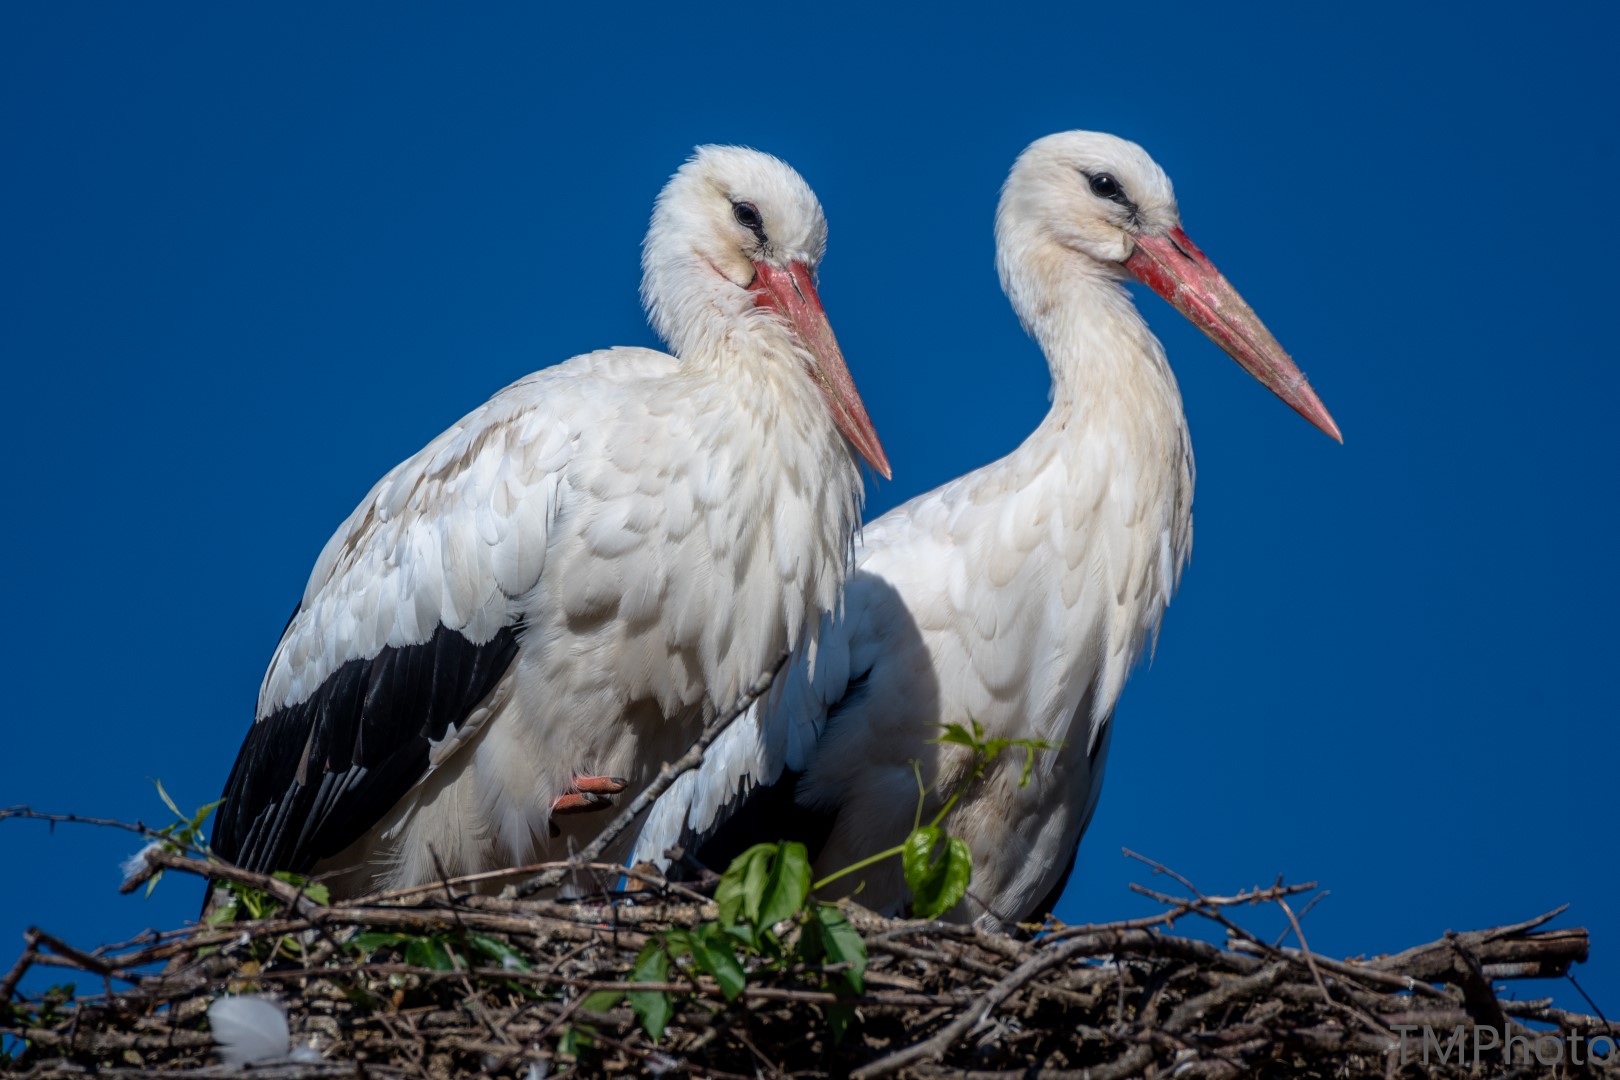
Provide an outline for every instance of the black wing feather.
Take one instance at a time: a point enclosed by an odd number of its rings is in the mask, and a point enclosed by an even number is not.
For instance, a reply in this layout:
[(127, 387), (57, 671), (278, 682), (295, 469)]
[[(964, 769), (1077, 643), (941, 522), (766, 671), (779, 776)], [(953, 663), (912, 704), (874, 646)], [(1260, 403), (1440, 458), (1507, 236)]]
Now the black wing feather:
[(505, 627), (483, 645), (441, 625), (425, 644), (386, 648), (374, 658), (344, 662), (307, 700), (276, 711), (253, 725), (240, 749), (215, 820), (212, 849), (216, 855), (253, 871), (306, 873), (320, 860), (337, 854), (364, 835), (428, 771), (430, 744), (463, 722), (496, 685), (517, 655), (520, 624)]
[[(796, 801), (797, 787), (802, 773), (788, 770), (771, 783), (758, 785), (736, 797), (720, 814), (718, 823), (701, 837), (685, 839), (700, 863), (721, 873), (735, 857), (757, 843), (793, 840), (804, 844), (813, 864), (829, 840), (840, 809), (825, 811), (809, 808)], [(844, 713), (865, 697), (873, 670), (868, 669), (851, 678), (842, 696), (830, 705), (820, 738), (827, 738)]]
[(812, 864), (828, 841), (838, 813), (813, 810), (796, 803), (795, 795), (801, 772), (785, 771), (775, 782), (755, 787), (738, 797), (733, 806), (723, 814), (720, 823), (695, 845), (694, 854), (698, 861), (715, 872), (723, 872), (735, 857), (758, 843), (796, 841), (804, 844)]

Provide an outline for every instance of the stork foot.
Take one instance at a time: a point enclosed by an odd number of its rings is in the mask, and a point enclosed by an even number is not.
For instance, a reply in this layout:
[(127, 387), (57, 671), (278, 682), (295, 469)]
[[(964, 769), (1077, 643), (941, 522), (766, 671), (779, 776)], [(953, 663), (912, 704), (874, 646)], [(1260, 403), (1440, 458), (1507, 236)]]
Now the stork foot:
[[(607, 809), (614, 805), (611, 796), (622, 793), (628, 785), (628, 781), (622, 778), (602, 776), (576, 776), (572, 790), (556, 798), (551, 806), (550, 815), (552, 820), (559, 816), (589, 813)], [(555, 837), (561, 834), (554, 820), (550, 824), (550, 835)]]
[(573, 790), (556, 798), (551, 807), (552, 816), (593, 812), (614, 806), (611, 796), (622, 793), (628, 785), (628, 781), (622, 778), (602, 776), (580, 776), (575, 778)]
[(605, 809), (614, 805), (609, 797), (592, 793), (569, 793), (557, 798), (551, 806), (551, 816), (557, 816), (584, 813)]
[(628, 785), (628, 780), (619, 777), (597, 776), (577, 776), (574, 782), (574, 788), (576, 792), (604, 795), (616, 795), (622, 793)]

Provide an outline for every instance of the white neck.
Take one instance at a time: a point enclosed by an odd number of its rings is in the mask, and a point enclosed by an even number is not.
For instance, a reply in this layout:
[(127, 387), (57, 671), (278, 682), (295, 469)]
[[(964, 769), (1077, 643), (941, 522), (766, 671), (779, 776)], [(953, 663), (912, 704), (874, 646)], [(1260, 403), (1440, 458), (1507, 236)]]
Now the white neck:
[(1072, 438), (1124, 436), (1131, 439), (1135, 461), (1169, 463), (1186, 445), (1186, 428), (1179, 392), (1162, 348), (1135, 307), (1123, 284), (1095, 261), (1068, 250), (1049, 238), (1023, 237), (1021, 243), (1004, 234), (997, 250), (1003, 286), (1023, 325), (1041, 346), (1052, 373), (1052, 407), (1041, 428), (1058, 427)]
[[(1043, 243), (999, 246), (1003, 285), (1022, 322), (1042, 347), (1052, 372), (1052, 407), (1043, 421), (1015, 452), (978, 475), (1003, 503), (1029, 502), (1028, 512), (1005, 508), (988, 521), (1029, 522), (1029, 531), (1010, 546), (1045, 564), (1032, 578), (1055, 583), (1069, 642), (1102, 641), (1102, 647), (1065, 651), (1067, 701), (1089, 695), (1092, 722), (1087, 736), (1067, 732), (1071, 712), (1059, 710), (1042, 716), (1052, 729), (1040, 731), (1089, 753), (1140, 649), (1153, 638), (1191, 543), (1192, 455), (1180, 395), (1162, 349), (1119, 282), (1107, 268), (1048, 239)], [(1033, 649), (1032, 641), (1008, 633), (1005, 647)], [(1053, 517), (1063, 524), (1057, 530), (1042, 524)], [(986, 491), (973, 498), (989, 504)]]
[(755, 347), (754, 333), (769, 337), (780, 335), (779, 328), (750, 323), (755, 311), (751, 296), (694, 253), (678, 259), (664, 258), (648, 259), (642, 282), (642, 300), (652, 326), (673, 353), (687, 363), (703, 363), (736, 351), (738, 346)]

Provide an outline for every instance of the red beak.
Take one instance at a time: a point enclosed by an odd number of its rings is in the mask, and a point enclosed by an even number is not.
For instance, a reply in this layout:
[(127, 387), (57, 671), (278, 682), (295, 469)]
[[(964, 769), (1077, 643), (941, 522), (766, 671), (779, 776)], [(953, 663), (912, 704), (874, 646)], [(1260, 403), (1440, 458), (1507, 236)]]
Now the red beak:
[(1342, 434), (1302, 373), (1240, 295), (1178, 226), (1163, 236), (1138, 236), (1135, 252), (1124, 262), (1127, 269), (1139, 280), (1151, 287), (1199, 328), (1259, 381), (1324, 433), (1342, 443)]
[(838, 428), (866, 461), (887, 480), (892, 477), (891, 468), (843, 358), (807, 267), (794, 262), (784, 270), (758, 261), (755, 288), (758, 305), (771, 307), (781, 314), (800, 337), (814, 359), (811, 370)]

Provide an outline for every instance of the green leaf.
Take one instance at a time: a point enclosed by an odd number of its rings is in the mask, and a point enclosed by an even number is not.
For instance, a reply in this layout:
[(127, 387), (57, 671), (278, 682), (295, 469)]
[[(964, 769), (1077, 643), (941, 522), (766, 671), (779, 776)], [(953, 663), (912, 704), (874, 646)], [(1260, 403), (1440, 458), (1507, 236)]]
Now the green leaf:
[(746, 984), (746, 975), (725, 932), (715, 923), (706, 923), (699, 926), (688, 938), (695, 964), (703, 971), (713, 976), (728, 1001), (735, 1000)]
[(786, 842), (781, 845), (776, 857), (772, 862), (762, 897), (756, 924), (762, 928), (772, 926), (797, 914), (803, 907), (809, 891), (811, 876), (810, 865), (805, 846), (797, 842)]
[(250, 919), (256, 920), (265, 918), (276, 906), (266, 893), (248, 886), (228, 883), (226, 887), (240, 905), (241, 910), (245, 911)]
[(668, 982), (669, 960), (661, 942), (655, 938), (648, 941), (638, 955), (632, 970), (630, 982)]
[[(664, 1030), (673, 1015), (672, 995), (667, 991), (642, 990), (628, 992), (629, 1003), (648, 1035), (655, 1042), (659, 1041)], [(669, 978), (669, 959), (661, 942), (655, 938), (647, 943), (638, 958), (632, 973), (632, 982), (658, 983), (667, 982)]]
[(939, 827), (931, 825), (914, 829), (908, 836), (902, 847), (902, 861), (904, 877), (909, 888), (915, 893), (926, 886), (932, 866), (931, 855), (944, 833)]
[(370, 953), (383, 948), (396, 946), (412, 939), (408, 936), (400, 933), (374, 931), (357, 934), (348, 943), (351, 948), (361, 952)]
[(769, 857), (778, 849), (776, 844), (762, 843), (753, 846), (736, 857), (722, 875), (715, 894), (721, 924), (734, 925), (742, 922), (757, 923), (761, 899), (764, 890)]
[(595, 1044), (591, 1036), (595, 1030), (585, 1025), (572, 1025), (565, 1028), (559, 1038), (557, 1050), (559, 1054), (565, 1054), (578, 1058), (583, 1050)]
[(708, 968), (728, 1001), (735, 1000), (746, 986), (746, 974), (735, 954), (729, 947), (722, 943), (708, 952)]
[(665, 953), (673, 960), (693, 953), (695, 948), (692, 939), (686, 930), (679, 928), (674, 928), (662, 933)]
[(855, 1014), (855, 1005), (847, 1003), (837, 1003), (823, 1007), (834, 1041), (834, 1045), (840, 1045), (845, 1037), (850, 1023)]
[(320, 883), (311, 883), (307, 877), (286, 871), (277, 871), (271, 875), (274, 879), (289, 885), (298, 890), (306, 898), (319, 905), (326, 906), (330, 905), (330, 894), (329, 887)]
[(523, 955), (506, 943), (498, 939), (480, 934), (471, 934), (467, 939), (469, 944), (480, 953), (499, 962), (502, 966), (524, 971), (530, 971), (530, 965)]
[(220, 905), (210, 912), (204, 921), (207, 926), (217, 926), (234, 921), (238, 914), (238, 904), (234, 899)]
[(756, 930), (751, 924), (740, 923), (733, 925), (720, 925), (721, 933), (746, 947), (751, 951), (757, 951), (759, 942)]
[(160, 780), (155, 778), (149, 778), (154, 785), (161, 799), (173, 814), (183, 822), (187, 819), (169, 795)]
[(254, 919), (264, 919), (275, 913), (279, 908), (278, 903), (266, 893), (256, 890), (244, 891), (242, 898)]
[(868, 961), (864, 941), (840, 909), (832, 905), (817, 904), (813, 912), (813, 924), (817, 929), (821, 947), (829, 963), (846, 963), (850, 966), (840, 974), (845, 984), (853, 993), (860, 994), (864, 989), (864, 974)]
[(759, 844), (744, 853), (742, 914), (746, 920), (757, 925), (760, 921), (760, 910), (767, 879), (770, 860), (777, 849), (776, 844)]
[(607, 989), (597, 991), (587, 996), (581, 1004), (580, 1008), (585, 1011), (598, 1012), (607, 1012), (618, 1006), (626, 998), (626, 991)]
[(189, 821), (190, 826), (194, 829), (200, 828), (210, 814), (211, 814), (226, 801), (222, 798), (206, 804), (198, 808), (194, 815)]
[(172, 835), (179, 842), (205, 852), (209, 850), (206, 836), (203, 830), (203, 825), (206, 820), (225, 800), (221, 799), (200, 806), (184, 824), (184, 828), (178, 828)]
[(948, 911), (959, 902), (965, 893), (971, 877), (971, 855), (965, 843), (958, 838), (948, 837), (936, 826), (925, 826), (913, 831), (906, 839), (902, 853), (904, 876), (913, 895), (913, 911), (922, 918), (934, 918)]
[(1026, 754), (1020, 777), (1019, 787), (1027, 786), (1031, 778), (1037, 753), (1062, 749), (1064, 745), (1063, 741), (1052, 742), (1042, 739), (1029, 738), (1023, 739), (1011, 740), (1009, 745), (1018, 746), (1024, 749)]
[(445, 943), (437, 938), (412, 938), (407, 945), (404, 954), (405, 962), (410, 965), (429, 968), (436, 971), (456, 971), (457, 967)]

